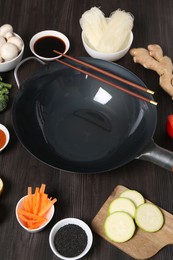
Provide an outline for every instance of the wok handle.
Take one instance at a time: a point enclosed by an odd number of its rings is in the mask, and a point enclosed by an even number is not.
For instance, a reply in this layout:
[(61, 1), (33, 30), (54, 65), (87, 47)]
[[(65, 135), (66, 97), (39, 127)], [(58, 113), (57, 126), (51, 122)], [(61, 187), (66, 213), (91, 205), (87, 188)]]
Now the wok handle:
[(39, 62), (43, 65), (46, 65), (44, 64), (46, 63), (41, 60), (33, 56), (29, 57), (28, 57), (24, 59), (16, 66), (14, 70), (14, 74), (15, 80), (19, 89), (20, 89), (20, 85), (18, 77), (18, 71), (21, 66), (22, 65), (29, 60), (33, 59), (34, 60), (35, 60)]
[(151, 141), (148, 145), (145, 150), (137, 159), (140, 159), (154, 163), (154, 164), (159, 166), (169, 171), (173, 172), (173, 152), (167, 150), (163, 148), (162, 148), (154, 143), (154, 141)]

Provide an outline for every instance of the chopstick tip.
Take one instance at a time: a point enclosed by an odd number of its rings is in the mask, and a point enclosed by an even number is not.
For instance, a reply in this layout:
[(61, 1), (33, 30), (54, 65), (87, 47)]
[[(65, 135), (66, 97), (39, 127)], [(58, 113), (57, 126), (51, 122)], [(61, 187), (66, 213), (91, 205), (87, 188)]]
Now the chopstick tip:
[(157, 106), (158, 102), (151, 100), (150, 99), (150, 103)]
[(147, 89), (147, 93), (148, 93), (152, 95), (154, 95), (155, 92), (149, 89)]

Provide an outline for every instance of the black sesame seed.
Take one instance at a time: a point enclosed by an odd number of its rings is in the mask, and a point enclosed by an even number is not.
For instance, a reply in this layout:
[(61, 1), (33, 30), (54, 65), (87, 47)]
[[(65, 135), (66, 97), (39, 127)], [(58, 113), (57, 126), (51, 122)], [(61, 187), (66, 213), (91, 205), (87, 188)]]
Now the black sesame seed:
[(86, 233), (82, 228), (77, 225), (73, 224), (69, 224), (60, 228), (55, 235), (54, 242), (55, 247), (58, 252), (63, 256), (68, 257), (74, 257), (82, 253), (86, 247), (87, 243), (87, 237)]

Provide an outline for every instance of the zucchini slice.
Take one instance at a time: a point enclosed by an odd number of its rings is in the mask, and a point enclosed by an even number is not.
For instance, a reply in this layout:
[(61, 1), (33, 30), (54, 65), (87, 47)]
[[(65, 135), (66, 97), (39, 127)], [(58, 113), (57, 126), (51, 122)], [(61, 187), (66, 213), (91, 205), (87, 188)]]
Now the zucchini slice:
[(134, 203), (130, 200), (126, 198), (123, 198), (119, 197), (115, 199), (110, 203), (108, 210), (108, 214), (112, 214), (113, 212), (122, 211), (126, 212), (126, 213), (130, 214), (130, 215), (133, 219), (135, 216), (136, 208)]
[(159, 207), (151, 203), (145, 203), (141, 205), (136, 209), (135, 221), (138, 227), (145, 231), (150, 232), (155, 232), (161, 229), (164, 223), (164, 217), (162, 212)]
[(114, 212), (106, 218), (104, 225), (104, 228), (105, 234), (111, 241), (120, 243), (128, 241), (134, 235), (135, 229), (135, 224), (133, 219), (128, 213), (122, 212)]
[(120, 197), (122, 197), (130, 199), (134, 202), (135, 206), (137, 207), (142, 204), (145, 203), (145, 200), (141, 193), (137, 192), (139, 191), (133, 190), (127, 190), (123, 192), (120, 194)]

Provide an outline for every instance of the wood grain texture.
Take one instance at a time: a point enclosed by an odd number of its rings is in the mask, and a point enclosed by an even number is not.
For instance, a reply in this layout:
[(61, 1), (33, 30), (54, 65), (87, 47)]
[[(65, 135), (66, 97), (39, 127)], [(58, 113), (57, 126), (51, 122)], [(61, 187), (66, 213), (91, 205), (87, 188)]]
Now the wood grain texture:
[[(108, 214), (108, 208), (110, 204), (115, 198), (119, 197), (121, 193), (128, 189), (124, 186), (118, 185), (111, 194), (108, 198), (92, 221), (92, 226), (93, 230), (103, 238), (126, 253), (132, 257), (136, 259), (147, 259), (153, 256), (166, 245), (173, 244), (173, 215), (162, 209), (161, 209), (164, 216), (164, 226), (157, 232), (153, 233), (145, 232), (138, 228), (136, 228), (136, 231), (132, 239), (124, 243), (116, 243), (110, 240), (105, 234), (104, 227), (104, 223), (106, 218)], [(146, 202), (151, 202), (145, 199)]]
[[(173, 214), (173, 175), (166, 171), (148, 162), (135, 160), (120, 168), (106, 173), (90, 175), (72, 174), (51, 168), (39, 161), (24, 149), (13, 130), (11, 111), (14, 98), (18, 91), (14, 78), (13, 71), (1, 74), (4, 80), (13, 84), (13, 88), (10, 97), (10, 102), (7, 110), (0, 114), (0, 122), (6, 125), (9, 129), (11, 138), (8, 146), (0, 156), (0, 176), (4, 182), (4, 191), (0, 200), (0, 260), (34, 260), (53, 260), (57, 259), (53, 254), (49, 246), (48, 239), (49, 233), (53, 225), (59, 220), (66, 217), (79, 217), (90, 225), (93, 218), (116, 186), (120, 184), (129, 188), (138, 190), (148, 199)], [(107, 15), (118, 8), (131, 12), (135, 18), (133, 47), (145, 47), (150, 43), (157, 43), (162, 46), (165, 54), (173, 58), (172, 38), (173, 26), (172, 12), (173, 0), (122, 0), (81, 0), (54, 0), (50, 1), (44, 0), (0, 0), (0, 24), (9, 23), (13, 25), (14, 31), (22, 37), (25, 43), (24, 57), (30, 56), (29, 41), (34, 34), (42, 30), (49, 29), (57, 30), (65, 33), (70, 40), (71, 45), (68, 54), (74, 56), (88, 56), (83, 47), (81, 39), (81, 29), (79, 25), (79, 20), (83, 12), (94, 6), (100, 6), (103, 11)], [(53, 197), (58, 197), (54, 218), (44, 230), (37, 234), (29, 234), (19, 226), (15, 217), (15, 207), (18, 200), (26, 194), (27, 186), (37, 186), (43, 182), (47, 184), (47, 192)], [(173, 151), (173, 141), (166, 135), (165, 126), (167, 115), (173, 113), (173, 104), (171, 98), (158, 86), (158, 76), (153, 72), (149, 71), (134, 63), (131, 56), (128, 54), (116, 63), (120, 64), (130, 70), (143, 80), (147, 86), (155, 92), (155, 98), (159, 103), (157, 107), (158, 112), (157, 125), (153, 138), (158, 145)], [(83, 259), (88, 260), (129, 260), (134, 258), (108, 243), (94, 232), (94, 241), (92, 249)], [(151, 260), (173, 260), (173, 245), (165, 247), (154, 256)], [(38, 69), (36, 64), (31, 63), (27, 66), (22, 67), (19, 72), (19, 76), (21, 83)]]

